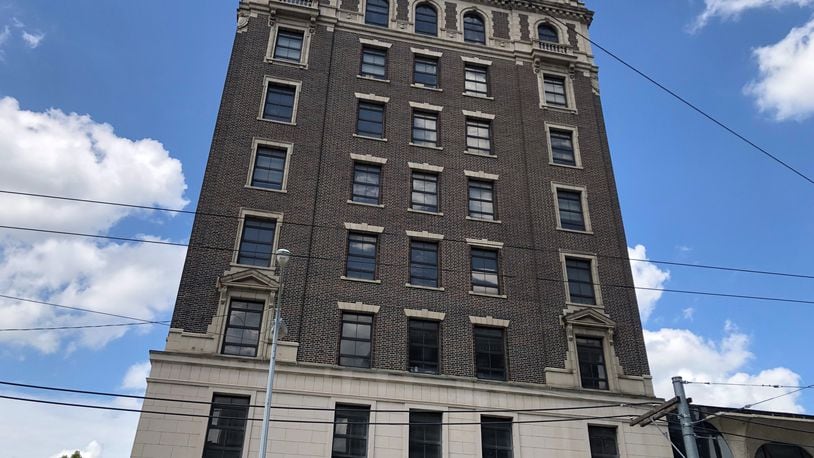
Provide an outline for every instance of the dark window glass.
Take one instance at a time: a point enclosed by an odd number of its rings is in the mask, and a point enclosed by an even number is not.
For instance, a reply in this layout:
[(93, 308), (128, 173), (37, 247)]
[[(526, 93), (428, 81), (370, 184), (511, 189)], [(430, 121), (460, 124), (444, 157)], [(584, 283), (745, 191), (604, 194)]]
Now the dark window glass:
[(377, 241), (377, 236), (369, 234), (351, 232), (348, 236), (348, 249), (346, 273), (346, 277), (361, 279), (374, 280), (376, 273)]
[(417, 6), (415, 12), (415, 33), (437, 36), (437, 13), (434, 7), (426, 3), (424, 3)]
[(409, 370), (413, 372), (430, 373), (435, 374), (439, 373), (439, 323), (435, 321), (413, 320), (409, 320)]
[(597, 338), (577, 337), (576, 341), (582, 388), (588, 388), (606, 390), (608, 389), (608, 382), (606, 370), (602, 338)]
[(237, 261), (238, 264), (250, 265), (264, 267), (270, 267), (271, 263), (276, 224), (275, 220), (245, 217)]
[(438, 62), (437, 58), (421, 56), (415, 56), (414, 63), (414, 83), (429, 87), (438, 87)]
[(463, 19), (464, 25), (464, 41), (473, 43), (485, 44), (485, 23), (483, 18), (478, 14), (473, 12), (469, 12), (464, 15)]
[(504, 332), (501, 328), (474, 327), (476, 370), (476, 375), (478, 378), (494, 380), (506, 380), (505, 341)]
[(557, 189), (557, 195), (561, 228), (582, 231), (586, 230), (583, 212), (581, 192), (561, 189)]
[(332, 458), (363, 458), (367, 457), (367, 442), (369, 418), (369, 406), (361, 406), (337, 404), (336, 408), (332, 449)]
[(352, 190), (352, 201), (361, 203), (376, 204), (380, 204), (381, 180), (381, 167), (377, 165), (356, 162), (354, 165), (354, 172)]
[(383, 49), (364, 46), (362, 50), (361, 67), (360, 74), (364, 76), (368, 76), (380, 79), (386, 79), (386, 73), (387, 51)]
[(370, 102), (359, 102), (358, 108), (357, 127), (357, 134), (359, 135), (377, 138), (383, 138), (384, 132), (384, 105)]
[(411, 208), (415, 210), (437, 213), (439, 210), (438, 175), (434, 174), (414, 171), (412, 174), (411, 197)]
[(488, 96), (487, 68), (481, 66), (466, 64), (465, 67), (465, 92), (484, 96)]
[(203, 452), (203, 458), (241, 458), (249, 408), (249, 398), (215, 394), (213, 398)]
[(591, 458), (618, 458), (618, 454), (616, 433), (616, 428), (612, 427), (606, 427), (589, 425), (588, 428), (591, 453)]
[(544, 78), (545, 100), (547, 105), (563, 107), (567, 107), (567, 102), (565, 84), (565, 79), (561, 77), (549, 75), (545, 75)]
[(499, 278), (498, 251), (491, 250), (472, 248), (471, 253), (471, 280), (473, 292), (488, 294), (500, 294)]
[(802, 448), (798, 446), (789, 444), (773, 443), (766, 443), (760, 447), (756, 453), (755, 458), (811, 458), (810, 454)]
[(278, 31), (274, 53), (274, 58), (294, 62), (300, 62), (302, 57), (303, 35), (303, 31), (296, 31), (281, 29)]
[(282, 190), (287, 154), (286, 150), (282, 149), (263, 146), (259, 146), (257, 149), (251, 183), (251, 186), (278, 190)]
[(476, 152), (484, 154), (492, 154), (491, 135), (491, 124), (489, 121), (476, 119), (467, 118), (466, 123), (466, 138), (467, 150), (471, 152)]
[(419, 145), (430, 146), (438, 146), (438, 117), (437, 113), (431, 112), (421, 112), (417, 111), (413, 113), (412, 139), (412, 143)]
[(538, 27), (538, 37), (541, 42), (546, 42), (559, 43), (559, 39), (557, 29), (552, 26), (548, 24), (540, 24)]
[(596, 301), (594, 283), (590, 260), (578, 258), (566, 258), (566, 271), (570, 298), (570, 302), (582, 304), (596, 305)]
[(343, 366), (369, 368), (371, 364), (371, 353), (372, 325), (373, 317), (369, 315), (365, 315), (348, 313), (343, 313), (342, 321), (339, 364)]
[(512, 421), (509, 419), (483, 416), (481, 420), (482, 454), (483, 458), (513, 458), (512, 435)]
[(230, 303), (228, 318), (225, 330), (222, 354), (253, 357), (257, 355), (257, 351), (264, 307), (264, 302), (254, 301), (248, 301), (233, 299)]
[(365, 23), (371, 25), (375, 25), (384, 27), (388, 27), (389, 5), (388, 0), (367, 0), (366, 4), (365, 19)]
[(441, 458), (442, 454), (442, 413), (436, 412), (411, 411), (409, 418), (409, 458)]
[(438, 256), (438, 243), (434, 242), (428, 242), (417, 240), (412, 240), (410, 244), (410, 284), (420, 286), (435, 287), (439, 287)]
[(267, 92), (263, 114), (264, 119), (286, 122), (291, 122), (293, 117), (293, 112), (296, 90), (294, 86), (272, 83), (268, 83)]
[(470, 217), (478, 219), (491, 220), (495, 220), (496, 214), (495, 210), (494, 183), (490, 181), (486, 181), (470, 180), (468, 184), (468, 213)]
[(550, 132), (549, 138), (551, 145), (553, 162), (557, 164), (576, 166), (576, 162), (573, 141), (573, 132), (569, 131), (551, 129)]

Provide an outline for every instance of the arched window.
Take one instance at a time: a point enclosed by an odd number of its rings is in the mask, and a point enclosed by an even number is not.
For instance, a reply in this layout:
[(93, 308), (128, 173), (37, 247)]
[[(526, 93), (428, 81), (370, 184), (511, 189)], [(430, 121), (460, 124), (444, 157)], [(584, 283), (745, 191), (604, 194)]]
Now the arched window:
[[(696, 442), (700, 458), (733, 458), (734, 456), (723, 435), (711, 423), (704, 421), (694, 424), (694, 431), (696, 435)], [(682, 432), (678, 421), (672, 416), (668, 419), (669, 424), (668, 429), (670, 438), (674, 447), (673, 454), (674, 458), (680, 458), (686, 454), (683, 441)]]
[(475, 12), (470, 11), (464, 14), (463, 18), (464, 34), (464, 41), (474, 43), (485, 44), (485, 22), (482, 16)]
[(435, 36), (437, 35), (437, 13), (435, 8), (431, 5), (427, 3), (422, 3), (415, 8), (415, 32), (417, 33)]
[(543, 42), (559, 43), (559, 37), (557, 29), (551, 25), (545, 23), (541, 23), (538, 27), (538, 36), (540, 41)]
[(367, 24), (380, 26), (384, 27), (388, 27), (389, 11), (389, 0), (367, 0), (365, 15), (365, 23)]
[(795, 445), (775, 443), (768, 443), (761, 446), (757, 451), (754, 458), (811, 458), (811, 455), (802, 448)]

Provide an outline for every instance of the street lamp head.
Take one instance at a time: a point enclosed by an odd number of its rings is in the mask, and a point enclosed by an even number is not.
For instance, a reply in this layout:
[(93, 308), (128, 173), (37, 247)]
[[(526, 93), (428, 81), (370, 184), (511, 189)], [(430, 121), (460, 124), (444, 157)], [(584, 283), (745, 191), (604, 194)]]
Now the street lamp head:
[(281, 268), (285, 268), (289, 261), (291, 257), (291, 253), (289, 250), (280, 248), (276, 252), (276, 257), (277, 263)]

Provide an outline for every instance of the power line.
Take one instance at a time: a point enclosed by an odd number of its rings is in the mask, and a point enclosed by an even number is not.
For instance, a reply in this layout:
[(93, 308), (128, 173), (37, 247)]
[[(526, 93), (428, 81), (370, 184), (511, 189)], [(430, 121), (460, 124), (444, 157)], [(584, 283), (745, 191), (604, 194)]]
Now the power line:
[(756, 405), (765, 403), (783, 397), (802, 391), (806, 389), (814, 388), (814, 384), (810, 385), (804, 386), (789, 392), (788, 392), (772, 397), (753, 403), (744, 405), (741, 409), (750, 409)]
[(124, 315), (117, 314), (79, 307), (72, 306), (68, 306), (51, 302), (43, 301), (35, 299), (18, 297), (4, 294), (0, 294), (0, 298), (2, 298), (24, 302), (28, 302), (58, 308), (66, 309), (83, 312), (131, 320), (141, 322), (145, 324), (160, 324), (167, 325), (166, 321), (160, 321), (150, 320)]
[(684, 384), (711, 385), (709, 386), (735, 386), (750, 387), (773, 388), (805, 388), (802, 386), (783, 385), (777, 384), (755, 384), (743, 383), (721, 382), (699, 381), (684, 381)]
[(142, 322), (118, 323), (107, 324), (85, 325), (64, 326), (44, 327), (16, 328), (0, 328), (0, 332), (38, 331), (69, 330), (95, 328), (120, 327), (135, 326), (154, 324), (161, 324), (168, 325), (170, 321), (163, 321), (152, 323)]
[[(814, 430), (806, 430), (778, 425), (759, 422), (752, 419), (745, 419), (737, 416), (733, 416), (724, 414), (717, 414), (718, 417), (742, 422), (744, 423), (758, 425), (778, 429), (790, 431), (810, 434), (814, 434)], [(788, 420), (793, 420), (793, 418), (789, 418)]]

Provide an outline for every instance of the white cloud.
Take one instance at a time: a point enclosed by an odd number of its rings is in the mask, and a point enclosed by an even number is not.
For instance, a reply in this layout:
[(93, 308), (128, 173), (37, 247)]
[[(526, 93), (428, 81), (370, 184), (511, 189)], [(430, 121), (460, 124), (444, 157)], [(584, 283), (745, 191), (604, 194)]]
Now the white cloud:
[(146, 362), (137, 363), (131, 366), (126, 373), (121, 385), (123, 389), (133, 391), (144, 392), (146, 389), (146, 378), (149, 376), (151, 365), (149, 361), (144, 361)]
[(82, 458), (102, 458), (102, 447), (99, 443), (95, 441), (91, 441), (84, 449), (64, 450), (52, 456), (51, 458), (60, 458), (66, 456), (70, 458), (75, 451), (79, 451)]
[[(659, 289), (664, 287), (664, 285), (670, 278), (670, 272), (659, 268), (658, 266), (650, 262), (634, 261), (630, 261), (633, 274), (634, 283), (636, 287), (655, 288)], [(642, 321), (646, 322), (655, 308), (657, 302), (661, 297), (663, 293), (660, 291), (637, 289), (636, 293), (639, 310)], [(644, 260), (648, 259), (645, 246), (640, 244), (632, 248), (628, 247), (628, 255), (630, 259), (640, 259)]]
[(814, 112), (814, 50), (814, 17), (802, 27), (793, 28), (785, 38), (775, 44), (757, 48), (752, 52), (759, 66), (759, 77), (745, 87), (745, 92), (754, 97), (761, 111), (771, 113), (777, 121), (782, 121), (792, 119), (801, 120), (811, 116)]
[(682, 314), (683, 318), (687, 320), (692, 321), (694, 318), (695, 309), (692, 307), (687, 307), (682, 310)]
[(705, 9), (699, 16), (691, 28), (693, 30), (697, 30), (705, 26), (712, 18), (717, 17), (724, 19), (736, 19), (743, 13), (749, 10), (765, 8), (770, 8), (779, 9), (783, 7), (792, 5), (805, 6), (814, 3), (814, 0), (705, 0)]
[(22, 31), (22, 37), (26, 44), (32, 49), (34, 49), (38, 47), (46, 35), (42, 33), (31, 33), (27, 31)]

